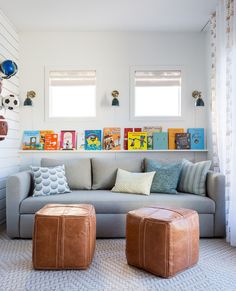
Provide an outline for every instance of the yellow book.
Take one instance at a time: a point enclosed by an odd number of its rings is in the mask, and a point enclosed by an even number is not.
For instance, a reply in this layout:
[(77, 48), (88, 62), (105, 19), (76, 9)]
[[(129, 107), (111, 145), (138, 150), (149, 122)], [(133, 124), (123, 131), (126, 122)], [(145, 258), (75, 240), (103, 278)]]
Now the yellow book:
[(172, 150), (176, 149), (176, 136), (175, 138), (176, 133), (184, 133), (184, 128), (169, 128), (168, 131), (168, 147), (171, 151)]
[(128, 132), (128, 150), (147, 150), (147, 132)]

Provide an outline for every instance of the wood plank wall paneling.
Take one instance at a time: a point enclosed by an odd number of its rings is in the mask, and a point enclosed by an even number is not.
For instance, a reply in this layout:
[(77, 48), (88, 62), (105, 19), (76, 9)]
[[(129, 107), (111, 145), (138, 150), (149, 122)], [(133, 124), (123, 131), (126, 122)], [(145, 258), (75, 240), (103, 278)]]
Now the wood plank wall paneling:
[[(0, 111), (0, 115), (3, 115), (6, 119), (8, 123), (9, 130), (8, 135), (4, 141), (0, 141), (0, 224), (5, 222), (6, 212), (6, 181), (8, 176), (15, 173), (19, 171), (20, 158), (18, 152), (21, 137), (20, 136), (19, 113), (19, 109), (12, 111), (2, 109)], [(14, 61), (19, 65), (19, 40), (17, 31), (6, 17), (0, 9), (0, 63), (6, 59), (10, 59)], [(19, 97), (19, 73), (8, 80), (3, 80), (3, 85), (2, 96), (13, 94)]]

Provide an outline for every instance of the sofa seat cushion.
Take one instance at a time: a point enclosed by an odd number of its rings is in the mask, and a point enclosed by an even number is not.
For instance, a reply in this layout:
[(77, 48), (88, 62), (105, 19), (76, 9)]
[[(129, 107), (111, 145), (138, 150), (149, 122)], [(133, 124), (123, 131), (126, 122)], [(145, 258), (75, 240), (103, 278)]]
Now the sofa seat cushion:
[(201, 214), (210, 214), (215, 213), (215, 203), (211, 198), (196, 195), (183, 193), (173, 194), (160, 194), (152, 193), (148, 196), (144, 195), (136, 195), (125, 193), (114, 193), (108, 190), (85, 191), (83, 190), (79, 191), (72, 191), (71, 193), (47, 196), (47, 197), (42, 196), (38, 197), (28, 197), (21, 202), (20, 209), (20, 214), (33, 214), (47, 204), (52, 204), (57, 203), (64, 204), (93, 204), (97, 214), (124, 214), (135, 209), (152, 205), (157, 205), (160, 207), (174, 207), (187, 208), (195, 210)]

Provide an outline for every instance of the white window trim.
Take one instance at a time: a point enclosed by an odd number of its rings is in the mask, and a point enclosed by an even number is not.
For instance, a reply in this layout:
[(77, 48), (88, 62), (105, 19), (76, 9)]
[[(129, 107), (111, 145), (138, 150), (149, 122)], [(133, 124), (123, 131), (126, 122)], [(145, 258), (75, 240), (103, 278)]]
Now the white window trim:
[[(186, 85), (185, 70), (183, 66), (131, 66), (130, 69), (130, 120), (133, 121), (174, 121), (174, 120), (178, 121), (182, 121), (186, 119), (185, 117), (186, 107), (184, 102), (186, 94)], [(180, 99), (181, 105), (181, 116), (150, 116), (136, 117), (135, 114), (135, 81), (134, 74), (135, 76), (135, 71), (140, 71), (144, 70), (148, 70), (152, 71), (159, 70), (177, 70), (181, 71), (181, 101)]]
[[(98, 115), (98, 99), (97, 101), (98, 96), (98, 92), (97, 83), (98, 73), (97, 69), (89, 67), (83, 66), (84, 67), (72, 66), (62, 66), (58, 67), (51, 66), (49, 67), (45, 66), (44, 69), (44, 121), (47, 122), (60, 122), (58, 121), (67, 122), (74, 122), (79, 121), (77, 122), (90, 121), (94, 121), (97, 119)], [(62, 70), (76, 70), (81, 71), (85, 70), (92, 71), (96, 71), (96, 92), (95, 101), (96, 115), (93, 117), (50, 117), (49, 114), (49, 75), (50, 71), (59, 71)]]

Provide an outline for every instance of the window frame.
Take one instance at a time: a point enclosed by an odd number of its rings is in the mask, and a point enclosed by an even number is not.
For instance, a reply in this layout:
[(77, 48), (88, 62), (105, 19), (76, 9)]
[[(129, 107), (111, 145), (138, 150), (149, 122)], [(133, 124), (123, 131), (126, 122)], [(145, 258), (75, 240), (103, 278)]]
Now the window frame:
[[(185, 119), (186, 105), (184, 100), (186, 95), (185, 90), (186, 86), (185, 85), (185, 70), (183, 66), (134, 66), (130, 67), (130, 120), (135, 121), (173, 121), (171, 120), (181, 121)], [(135, 72), (138, 71), (143, 71), (141, 70), (148, 71), (162, 71), (166, 70), (181, 71), (181, 86), (180, 107), (180, 112), (181, 112), (180, 116), (135, 116)]]
[[(49, 67), (44, 67), (44, 90), (44, 120), (47, 122), (53, 121), (57, 122), (61, 121), (70, 122), (74, 122), (79, 121), (77, 122), (89, 121), (93, 121), (97, 119), (98, 115), (98, 99), (97, 101), (98, 95), (98, 88), (97, 83), (98, 73), (97, 69), (85, 66), (81, 67), (64, 66), (56, 67), (51, 66)], [(50, 72), (53, 71), (71, 71), (69, 70), (82, 71), (94, 71), (96, 72), (96, 76), (95, 87), (96, 85), (95, 92), (95, 116), (89, 117), (50, 117), (49, 112), (50, 114), (49, 104), (50, 106), (49, 89), (49, 80)]]

